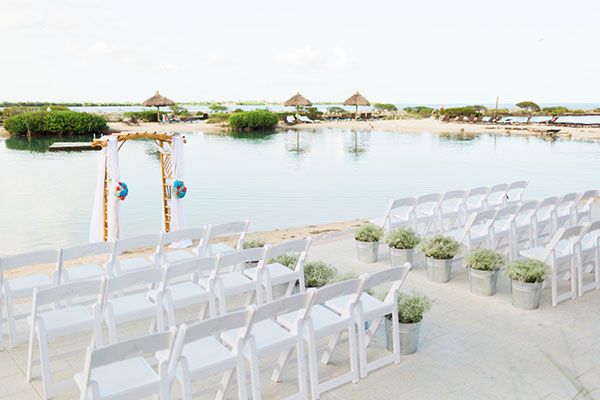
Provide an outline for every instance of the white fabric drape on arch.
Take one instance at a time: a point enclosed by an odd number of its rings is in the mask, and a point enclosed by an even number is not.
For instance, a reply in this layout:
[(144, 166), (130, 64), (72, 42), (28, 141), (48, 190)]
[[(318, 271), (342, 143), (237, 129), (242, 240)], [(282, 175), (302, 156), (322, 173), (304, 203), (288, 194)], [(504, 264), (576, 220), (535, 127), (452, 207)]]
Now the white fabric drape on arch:
[[(172, 184), (177, 180), (183, 180), (184, 174), (184, 142), (182, 136), (175, 136), (172, 138), (171, 149), (171, 168)], [(186, 228), (186, 222), (184, 216), (182, 199), (180, 199), (175, 196), (173, 191), (170, 200), (169, 198), (170, 206), (171, 221), (170, 230), (173, 231), (181, 230)], [(185, 248), (191, 246), (193, 243), (189, 240), (183, 240), (173, 244), (169, 247), (176, 248)]]
[(106, 146), (102, 148), (100, 155), (99, 166), (90, 227), (89, 238), (89, 242), (98, 242), (104, 240), (104, 186), (105, 174), (108, 173), (109, 182), (108, 183), (107, 207), (108, 231), (108, 241), (112, 241), (117, 240), (120, 236), (119, 199), (114, 195), (116, 187), (120, 179), (120, 175), (118, 153), (118, 142), (116, 137), (110, 137)]

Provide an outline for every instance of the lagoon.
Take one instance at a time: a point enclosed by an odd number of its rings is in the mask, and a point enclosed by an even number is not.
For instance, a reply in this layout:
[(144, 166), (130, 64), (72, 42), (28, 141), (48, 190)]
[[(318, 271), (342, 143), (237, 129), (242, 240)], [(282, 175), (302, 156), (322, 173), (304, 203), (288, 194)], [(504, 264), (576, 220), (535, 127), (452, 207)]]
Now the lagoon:
[[(597, 187), (597, 172), (600, 168), (600, 143), (563, 140), (551, 142), (535, 137), (519, 137), (484, 135), (473, 137), (448, 137), (425, 133), (400, 133), (373, 131), (354, 132), (342, 129), (318, 129), (314, 131), (293, 131), (255, 135), (218, 135), (195, 132), (186, 133), (186, 184), (189, 190), (184, 203), (190, 227), (251, 217), (251, 230), (256, 231), (369, 217), (380, 214), (390, 198), (526, 179), (531, 183), (525, 197), (535, 198)], [(38, 140), (31, 144), (13, 139), (0, 139), (0, 254), (9, 254), (35, 249), (70, 245), (86, 242), (97, 168), (98, 152), (45, 152), (48, 141)], [(121, 178), (129, 185), (130, 193), (121, 210), (123, 236), (131, 236), (161, 230), (160, 165), (152, 142), (130, 141), (120, 150)]]

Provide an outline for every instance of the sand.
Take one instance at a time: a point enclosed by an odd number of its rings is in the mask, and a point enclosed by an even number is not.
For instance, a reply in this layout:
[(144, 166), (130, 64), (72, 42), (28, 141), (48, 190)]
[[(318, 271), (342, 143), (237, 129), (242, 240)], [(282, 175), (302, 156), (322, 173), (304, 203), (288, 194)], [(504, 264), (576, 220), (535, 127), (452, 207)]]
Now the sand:
[[(412, 133), (425, 132), (435, 134), (475, 134), (486, 133), (504, 135), (537, 136), (542, 136), (546, 130), (555, 126), (540, 125), (536, 124), (515, 126), (488, 124), (475, 124), (451, 122), (443, 122), (429, 118), (424, 119), (377, 120), (369, 121), (329, 121), (310, 124), (299, 124), (291, 126), (281, 125), (277, 128), (281, 130), (292, 129), (312, 130), (329, 129), (344, 129), (388, 131)], [(141, 123), (137, 125), (126, 125), (122, 123), (109, 123), (110, 129), (114, 131), (149, 131), (184, 132), (200, 131), (210, 133), (222, 133), (227, 132), (227, 124), (208, 124), (204, 122), (165, 124), (151, 123)], [(600, 128), (585, 128), (561, 127), (557, 137), (576, 140), (600, 140)]]

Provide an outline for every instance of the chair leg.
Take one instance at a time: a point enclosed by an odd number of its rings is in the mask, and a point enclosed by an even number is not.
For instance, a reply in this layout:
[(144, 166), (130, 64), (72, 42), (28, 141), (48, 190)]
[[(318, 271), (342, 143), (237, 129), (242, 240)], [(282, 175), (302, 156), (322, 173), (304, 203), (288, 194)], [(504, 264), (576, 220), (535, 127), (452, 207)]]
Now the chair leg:
[(342, 332), (338, 332), (333, 335), (332, 336), (321, 358), (321, 363), (327, 365), (331, 356), (342, 334)]
[(35, 338), (35, 323), (33, 323), (31, 329), (30, 327), (29, 343), (28, 350), (27, 365), (27, 369), (26, 374), (28, 383), (29, 382), (31, 382), (32, 376), (33, 351), (34, 342)]
[(304, 340), (301, 334), (298, 337), (298, 342), (296, 347), (297, 353), (297, 359), (299, 390), (302, 398), (306, 399), (308, 396), (307, 373), (307, 368), (306, 364), (305, 353)]
[(558, 285), (556, 272), (553, 267), (552, 274), (551, 283), (551, 287), (552, 305), (554, 308), (558, 303), (557, 299), (558, 293)]
[(237, 373), (238, 395), (238, 400), (247, 400), (248, 396), (247, 390), (246, 375), (245, 360), (243, 355), (240, 355), (236, 369)]
[(109, 344), (113, 344), (117, 343), (118, 339), (117, 333), (116, 322), (114, 318), (115, 317), (109, 316), (110, 317), (105, 320), (106, 321), (109, 339)]
[(18, 343), (16, 332), (14, 307), (11, 294), (10, 292), (6, 291), (5, 294), (5, 300), (7, 315), (7, 321), (9, 337), (9, 344), (10, 348), (14, 348)]
[(191, 381), (188, 373), (183, 373), (180, 381), (182, 393), (182, 399), (185, 400), (192, 400), (192, 390)]
[(223, 375), (222, 380), (221, 378), (220, 386), (217, 392), (215, 399), (218, 400), (223, 400), (224, 397), (230, 384), (233, 373), (233, 370), (227, 370)]
[(261, 391), (260, 372), (259, 368), (257, 351), (255, 343), (252, 339), (249, 343), (250, 349), (250, 363), (251, 373), (252, 395), (252, 400), (261, 400)]
[[(348, 329), (349, 341), (349, 347), (350, 365), (352, 376), (352, 382), (357, 383), (362, 373), (357, 358), (363, 351), (364, 353), (365, 367), (366, 365), (366, 347), (364, 330), (362, 329), (357, 333), (355, 330), (355, 326), (353, 321), (351, 321)], [(365, 378), (366, 376), (366, 368), (365, 370)], [(358, 337), (358, 344), (357, 341), (357, 335)], [(364, 327), (364, 321), (363, 324)]]
[(289, 360), (292, 350), (293, 349), (288, 349), (281, 353), (280, 355), (277, 362), (272, 374), (271, 379), (274, 382), (281, 382), (283, 371), (287, 364)]
[(392, 320), (393, 328), (392, 332), (393, 336), (393, 344), (394, 360), (395, 364), (399, 364), (401, 361), (400, 333), (399, 328), (399, 321), (398, 312), (392, 312)]
[(38, 342), (40, 354), (40, 362), (42, 379), (43, 393), (45, 399), (49, 399), (52, 395), (51, 391), (51, 387), (52, 383), (50, 375), (50, 363), (48, 349), (48, 340), (43, 328), (40, 326), (38, 329)]
[[(367, 378), (367, 340), (362, 313), (358, 312), (356, 324), (358, 325), (357, 335), (354, 333), (355, 326), (352, 322), (349, 329), (350, 344), (350, 348), (351, 368), (352, 366), (352, 362), (358, 354), (359, 362), (359, 374), (360, 378)], [(356, 342), (356, 336), (358, 337), (358, 349)]]

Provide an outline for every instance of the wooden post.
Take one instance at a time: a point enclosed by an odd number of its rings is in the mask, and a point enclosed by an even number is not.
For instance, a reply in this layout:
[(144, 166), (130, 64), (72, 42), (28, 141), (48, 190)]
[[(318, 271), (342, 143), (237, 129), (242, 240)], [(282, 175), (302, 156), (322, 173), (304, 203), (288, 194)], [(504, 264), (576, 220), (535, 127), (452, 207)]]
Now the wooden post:
[(494, 116), (494, 120), (496, 119), (498, 110), (499, 100), (499, 96), (497, 96), (496, 100)]
[[(170, 232), (170, 217), (171, 219), (170, 211), (168, 195), (168, 179), (171, 175), (170, 171), (165, 170), (170, 167), (170, 155), (164, 152), (160, 152), (161, 170), (161, 177), (163, 196), (163, 203), (164, 225), (165, 232)], [(164, 150), (164, 142), (160, 140), (160, 147)]]

